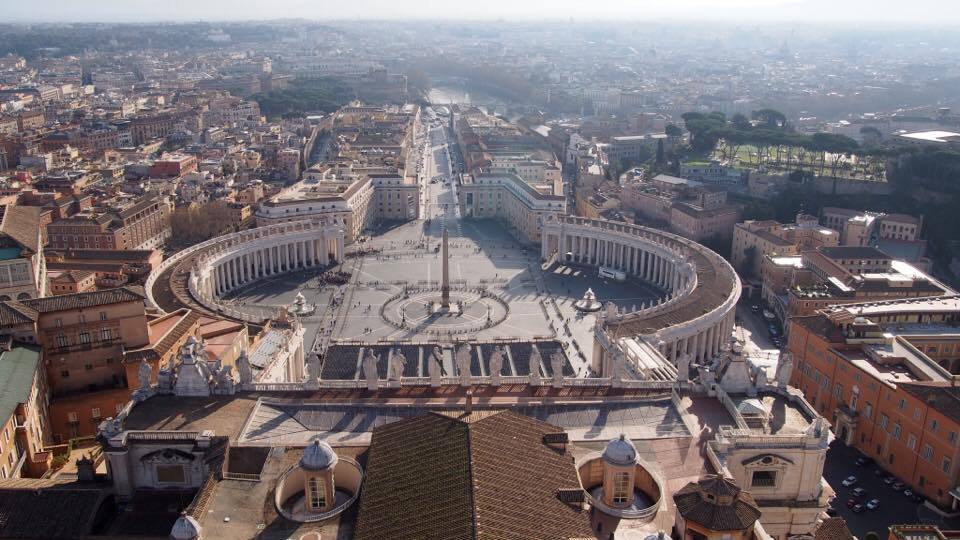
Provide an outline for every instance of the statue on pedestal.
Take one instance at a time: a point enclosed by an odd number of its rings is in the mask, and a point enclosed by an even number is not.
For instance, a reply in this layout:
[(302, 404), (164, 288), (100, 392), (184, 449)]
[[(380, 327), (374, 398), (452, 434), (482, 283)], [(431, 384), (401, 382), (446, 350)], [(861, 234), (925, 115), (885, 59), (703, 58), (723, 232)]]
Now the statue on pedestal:
[(367, 382), (367, 389), (371, 391), (377, 390), (379, 377), (377, 367), (379, 359), (378, 356), (374, 353), (372, 348), (367, 348), (363, 360), (362, 366), (364, 378)]
[(565, 361), (564, 355), (559, 349), (552, 354), (550, 359), (552, 375), (552, 382), (554, 387), (559, 388), (563, 386), (563, 369)]
[(793, 355), (787, 351), (780, 352), (775, 374), (775, 381), (777, 385), (784, 388), (787, 386), (792, 375), (793, 363)]
[(441, 385), (442, 367), (442, 360), (443, 362), (442, 352), (439, 346), (435, 346), (428, 358), (428, 370), (431, 386), (437, 387)]
[(538, 348), (532, 344), (529, 359), (529, 384), (532, 386), (537, 386), (541, 385), (541, 373), (542, 357)]
[(462, 386), (470, 386), (472, 376), (471, 369), (471, 353), (472, 349), (469, 343), (464, 343), (455, 349), (456, 353), (456, 360), (458, 373), (460, 380)]
[(251, 366), (246, 351), (241, 351), (237, 361), (238, 372), (241, 385), (247, 385), (253, 383), (253, 375)]
[(497, 345), (494, 349), (488, 361), (489, 370), (491, 378), (491, 384), (495, 386), (499, 386), (502, 372), (502, 367), (504, 352), (501, 346)]
[(406, 362), (405, 356), (400, 349), (396, 349), (390, 356), (390, 380), (399, 382), (403, 376)]

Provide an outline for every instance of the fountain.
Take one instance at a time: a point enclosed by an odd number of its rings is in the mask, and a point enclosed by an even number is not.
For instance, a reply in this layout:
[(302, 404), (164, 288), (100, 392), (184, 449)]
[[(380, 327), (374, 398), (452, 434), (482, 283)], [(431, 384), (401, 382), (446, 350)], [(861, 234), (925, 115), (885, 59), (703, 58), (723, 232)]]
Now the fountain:
[(602, 304), (597, 300), (595, 294), (589, 287), (581, 299), (573, 304), (577, 310), (585, 312), (594, 312), (598, 311), (602, 308)]

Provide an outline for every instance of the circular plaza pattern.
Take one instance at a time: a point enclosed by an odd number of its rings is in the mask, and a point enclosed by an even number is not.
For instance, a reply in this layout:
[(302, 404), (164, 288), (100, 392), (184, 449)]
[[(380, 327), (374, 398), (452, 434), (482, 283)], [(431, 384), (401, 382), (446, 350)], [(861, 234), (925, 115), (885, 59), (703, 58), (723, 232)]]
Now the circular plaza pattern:
[(509, 310), (507, 303), (497, 296), (481, 288), (471, 289), (453, 289), (449, 290), (450, 304), (449, 308), (443, 308), (441, 298), (442, 292), (439, 288), (413, 289), (407, 288), (386, 302), (381, 309), (381, 316), (384, 321), (399, 329), (412, 329), (423, 328), (430, 334), (451, 334), (472, 332), (493, 327), (503, 322), (507, 317)]

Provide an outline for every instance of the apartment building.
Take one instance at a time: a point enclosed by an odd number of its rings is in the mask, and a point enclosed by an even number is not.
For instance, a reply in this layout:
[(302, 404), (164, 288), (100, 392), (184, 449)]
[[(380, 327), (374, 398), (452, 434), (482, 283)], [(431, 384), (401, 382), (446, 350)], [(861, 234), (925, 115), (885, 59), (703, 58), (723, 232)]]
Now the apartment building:
[(62, 219), (56, 219), (47, 226), (47, 235), (50, 249), (125, 250), (148, 250), (162, 247), (171, 235), (170, 217), (171, 207), (166, 198), (155, 194), (149, 194), (138, 200), (93, 208)]
[(731, 262), (742, 276), (756, 276), (765, 257), (769, 255), (784, 256), (798, 255), (802, 251), (815, 249), (822, 246), (835, 246), (839, 244), (839, 234), (834, 230), (819, 225), (816, 216), (798, 213), (795, 223), (785, 224), (770, 220), (760, 221), (747, 221), (736, 224), (734, 228), (731, 255)]
[(949, 368), (957, 368), (960, 357), (960, 335), (955, 326), (960, 314), (960, 298), (953, 296), (867, 303), (829, 308), (818, 314), (792, 318), (787, 350), (796, 358), (791, 382), (821, 414), (832, 419), (837, 439), (874, 458), (882, 468), (940, 507), (957, 509), (958, 481), (960, 473), (960, 388)]
[(42, 226), (44, 210), (40, 208), (9, 205), (2, 205), (0, 209), (0, 301), (15, 299), (21, 300), (45, 296), (48, 292), (44, 252)]

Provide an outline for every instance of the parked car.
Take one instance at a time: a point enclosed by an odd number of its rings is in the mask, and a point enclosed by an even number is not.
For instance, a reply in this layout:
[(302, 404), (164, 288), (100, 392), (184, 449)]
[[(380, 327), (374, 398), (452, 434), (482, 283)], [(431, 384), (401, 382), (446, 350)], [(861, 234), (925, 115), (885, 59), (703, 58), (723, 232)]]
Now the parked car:
[(852, 508), (855, 506), (859, 504), (857, 500), (853, 498), (850, 498), (846, 503), (847, 508)]
[(865, 498), (867, 494), (867, 492), (864, 488), (860, 487), (858, 487), (853, 490), (852, 489), (852, 494), (855, 498), (860, 499)]
[(852, 475), (850, 475), (845, 479), (841, 482), (844, 487), (849, 487), (855, 485), (858, 481), (856, 477)]
[(864, 511), (865, 507), (861, 504), (857, 504), (852, 507), (852, 511), (855, 513), (860, 513)]
[(835, 517), (839, 515), (838, 511), (834, 508), (834, 507), (830, 506), (826, 509), (826, 514), (831, 517)]
[(884, 484), (890, 485), (896, 482), (896, 478), (892, 476), (886, 476), (883, 480)]
[(870, 510), (875, 510), (879, 507), (880, 501), (875, 498), (866, 503), (866, 508)]
[(911, 499), (914, 495), (913, 491), (909, 489), (905, 489), (903, 492), (904, 496)]
[(873, 458), (866, 456), (862, 456), (856, 459), (855, 464), (859, 467), (872, 465), (874, 462)]
[(905, 485), (901, 482), (897, 481), (892, 484), (891, 487), (894, 491), (900, 491), (904, 489)]
[(750, 306), (750, 309), (752, 313), (759, 313), (760, 309), (760, 306), (756, 304), (754, 304)]

